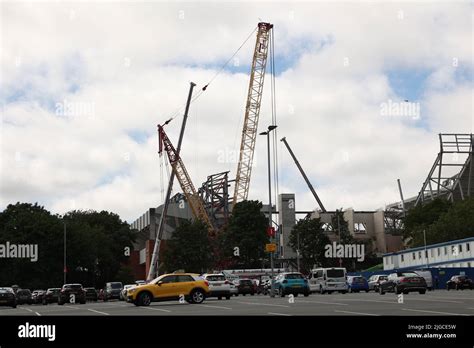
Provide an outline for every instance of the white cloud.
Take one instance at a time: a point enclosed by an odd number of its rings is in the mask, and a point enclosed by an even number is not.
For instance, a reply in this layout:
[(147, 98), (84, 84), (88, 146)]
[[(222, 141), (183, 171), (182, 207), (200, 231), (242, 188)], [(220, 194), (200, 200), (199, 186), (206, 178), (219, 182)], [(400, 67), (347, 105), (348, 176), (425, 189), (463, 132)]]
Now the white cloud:
[[(437, 132), (472, 132), (472, 79), (459, 78), (472, 72), (471, 52), (472, 46), (471, 20), (472, 10), (468, 3), (390, 3), (376, 4), (276, 3), (269, 8), (265, 3), (88, 3), (1, 4), (2, 30), (1, 42), (3, 115), (1, 153), (2, 164), (0, 206), (17, 201), (38, 201), (59, 214), (73, 208), (113, 210), (131, 222), (148, 208), (161, 203), (156, 124), (165, 121), (185, 100), (190, 80), (197, 83), (196, 94), (250, 32), (260, 17), (275, 24), (275, 47), (278, 61), (288, 65), (276, 79), (279, 138), (286, 137), (328, 209), (351, 206), (355, 209), (375, 209), (398, 199), (397, 178), (401, 178), (406, 197), (416, 195), (438, 151)], [(192, 104), (182, 154), (196, 187), (210, 174), (229, 169), (233, 178), (236, 168), (232, 155), (238, 150), (248, 84), (248, 73), (231, 73), (227, 71), (219, 75), (197, 101)], [(431, 71), (422, 93), (421, 120), (381, 116), (380, 103), (401, 100), (386, 73), (419, 70)], [(312, 210), (316, 204), (285, 148), (279, 142), (280, 192), (296, 192), (297, 210)], [(255, 164), (249, 197), (267, 201), (265, 137), (258, 137)], [(269, 81), (267, 77), (260, 122), (261, 130), (270, 124)], [(237, 55), (242, 65), (250, 64), (253, 36)], [(181, 118), (177, 117), (166, 129), (173, 141), (177, 140)], [(74, 105), (76, 113), (68, 116), (56, 114), (58, 103)], [(137, 143), (128, 135), (135, 131), (145, 138)], [(453, 57), (459, 64), (457, 73), (453, 66)]]

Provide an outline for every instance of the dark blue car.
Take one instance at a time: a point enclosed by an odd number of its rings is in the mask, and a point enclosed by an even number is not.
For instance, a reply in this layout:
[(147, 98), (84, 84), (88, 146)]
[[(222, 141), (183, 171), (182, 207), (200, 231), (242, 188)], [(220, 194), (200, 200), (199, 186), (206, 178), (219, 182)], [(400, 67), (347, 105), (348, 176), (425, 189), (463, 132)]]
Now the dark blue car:
[(309, 296), (310, 291), (309, 284), (307, 280), (301, 273), (297, 272), (292, 272), (290, 273), (281, 273), (275, 278), (275, 282), (274, 286), (278, 294), (282, 297), (289, 294), (293, 294), (295, 297), (299, 294), (303, 294), (305, 296)]
[(364, 277), (360, 276), (348, 276), (347, 280), (349, 292), (357, 292), (362, 291), (369, 292), (369, 286), (367, 281)]

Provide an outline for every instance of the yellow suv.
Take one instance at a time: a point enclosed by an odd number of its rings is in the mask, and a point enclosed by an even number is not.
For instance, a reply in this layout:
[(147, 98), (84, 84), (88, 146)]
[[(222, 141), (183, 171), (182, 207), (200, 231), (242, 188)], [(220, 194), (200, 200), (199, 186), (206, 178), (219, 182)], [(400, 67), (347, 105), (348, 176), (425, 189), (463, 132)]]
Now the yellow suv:
[(190, 303), (202, 303), (209, 294), (209, 283), (198, 275), (189, 273), (174, 273), (172, 274), (165, 274), (158, 277), (147, 284), (141, 285), (128, 289), (127, 294), (127, 302), (131, 302), (138, 306), (147, 306), (154, 301), (185, 300)]

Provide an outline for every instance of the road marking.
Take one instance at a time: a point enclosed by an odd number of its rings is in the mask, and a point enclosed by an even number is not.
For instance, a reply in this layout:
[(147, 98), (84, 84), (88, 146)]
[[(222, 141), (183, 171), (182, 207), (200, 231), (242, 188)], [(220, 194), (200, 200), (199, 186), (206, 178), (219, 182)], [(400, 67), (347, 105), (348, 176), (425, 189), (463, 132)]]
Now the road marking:
[(373, 316), (379, 316), (376, 314), (367, 313), (359, 312), (344, 311), (340, 310), (335, 310), (335, 312), (338, 312), (352, 314), (364, 315)]
[(154, 310), (166, 312), (170, 312), (172, 311), (158, 308), (144, 307), (139, 307), (141, 308), (150, 310)]
[(433, 311), (425, 310), (407, 309), (401, 309), (407, 311), (423, 312), (427, 313), (444, 314), (453, 315), (468, 316), (468, 314), (452, 313), (445, 312)]
[(35, 312), (37, 316), (41, 316), (42, 315), (37, 312)]
[(404, 299), (409, 300), (427, 301), (430, 302), (437, 302), (454, 303), (462, 303), (464, 302), (454, 301), (441, 300), (435, 299), (427, 299), (413, 298), (409, 298), (405, 296)]
[(28, 311), (31, 312), (33, 312), (31, 309), (22, 307), (20, 308)]
[(97, 313), (106, 315), (110, 315), (111, 314), (99, 311), (92, 309), (88, 309), (89, 311)]
[(64, 305), (64, 307), (70, 308), (73, 309), (80, 309), (82, 308), (69, 306)]
[(291, 306), (283, 305), (271, 304), (261, 303), (249, 302), (245, 302), (235, 301), (238, 303), (244, 304), (257, 305), (270, 306), (279, 307), (283, 307), (288, 308)]
[(273, 312), (269, 312), (267, 314), (273, 315), (288, 316), (292, 316), (289, 314), (277, 313)]
[(474, 296), (473, 298), (459, 297), (453, 296), (452, 298), (444, 297), (434, 297), (429, 295), (425, 296), (427, 297), (435, 299), (448, 299), (450, 300), (454, 298), (454, 299), (465, 300), (474, 300)]
[(232, 310), (232, 308), (228, 307), (221, 306), (205, 305), (202, 304), (199, 306), (204, 307), (215, 308), (219, 309), (223, 309)]
[(386, 303), (397, 303), (398, 305), (398, 302), (393, 301), (386, 301), (374, 300), (358, 299), (339, 299), (342, 301), (354, 301), (365, 302), (369, 302)]
[(303, 300), (297, 301), (295, 299), (295, 303), (299, 302), (304, 303), (316, 303), (321, 304), (338, 305), (347, 305), (349, 304), (341, 303), (328, 302), (314, 301), (307, 301)]

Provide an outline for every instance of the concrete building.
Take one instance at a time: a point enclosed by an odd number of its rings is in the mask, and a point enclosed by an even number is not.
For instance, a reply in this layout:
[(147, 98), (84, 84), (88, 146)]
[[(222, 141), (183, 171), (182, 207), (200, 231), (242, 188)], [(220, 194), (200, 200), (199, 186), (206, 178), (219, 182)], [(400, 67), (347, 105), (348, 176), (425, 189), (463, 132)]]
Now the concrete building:
[(474, 237), (464, 239), (429, 245), (425, 247), (420, 247), (408, 249), (383, 255), (383, 262), (384, 270), (401, 269), (412, 269), (434, 267), (442, 268), (465, 267), (474, 267)]

